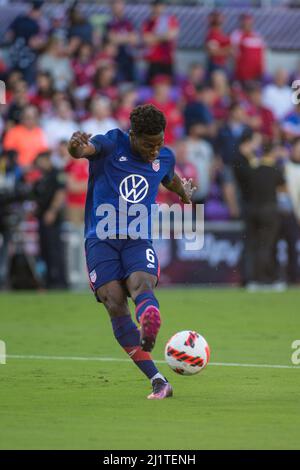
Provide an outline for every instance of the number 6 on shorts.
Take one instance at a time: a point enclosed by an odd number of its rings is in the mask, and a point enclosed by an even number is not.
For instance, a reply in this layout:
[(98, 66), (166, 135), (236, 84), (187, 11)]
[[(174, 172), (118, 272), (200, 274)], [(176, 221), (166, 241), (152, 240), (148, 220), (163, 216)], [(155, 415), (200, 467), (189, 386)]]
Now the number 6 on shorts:
[(149, 262), (153, 264), (154, 263), (155, 265), (155, 260), (154, 251), (150, 248), (146, 250), (146, 257)]

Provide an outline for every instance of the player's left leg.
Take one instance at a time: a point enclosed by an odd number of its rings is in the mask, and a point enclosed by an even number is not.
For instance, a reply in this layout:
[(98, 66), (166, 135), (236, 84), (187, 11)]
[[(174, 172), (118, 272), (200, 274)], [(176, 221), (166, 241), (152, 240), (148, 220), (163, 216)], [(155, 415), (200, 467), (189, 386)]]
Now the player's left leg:
[(127, 302), (127, 293), (120, 281), (111, 281), (97, 289), (97, 295), (105, 306), (110, 316), (115, 337), (123, 349), (125, 350), (132, 360), (139, 368), (151, 381), (153, 388), (153, 393), (148, 396), (149, 399), (163, 399), (172, 396), (172, 389), (170, 385), (160, 373), (156, 367), (149, 353), (142, 350), (140, 343), (140, 333), (136, 325), (131, 318)]
[[(153, 290), (157, 282), (157, 277), (146, 272), (133, 272), (128, 278), (126, 284), (132, 298), (136, 305), (136, 316), (141, 325), (141, 346), (144, 351), (152, 350), (161, 323), (160, 318), (159, 305), (157, 300), (154, 295)], [(148, 399), (161, 399), (169, 397), (173, 395), (173, 391), (171, 386), (165, 377), (158, 373), (152, 380), (153, 391), (148, 397)]]
[(104, 305), (110, 317), (115, 338), (132, 360), (147, 377), (151, 380), (159, 373), (149, 353), (142, 350), (140, 344), (140, 333), (136, 325), (132, 320), (128, 306), (126, 290), (120, 281), (112, 281), (100, 286), (97, 290), (97, 296)]
[(160, 328), (161, 322), (159, 307), (159, 303), (154, 294), (154, 289), (157, 282), (157, 277), (146, 272), (139, 271), (131, 274), (128, 278), (126, 284), (132, 298), (136, 306), (136, 318), (141, 327), (141, 348), (146, 351), (151, 351), (154, 346), (156, 338)]
[(141, 326), (141, 346), (144, 351), (150, 351), (153, 349), (158, 332), (161, 324), (159, 304), (153, 292), (158, 280), (159, 274), (159, 262), (151, 241), (142, 239), (135, 240), (127, 240), (121, 252), (122, 263), (125, 274), (127, 288), (132, 298), (136, 305), (136, 318)]
[[(140, 240), (126, 240), (121, 251), (122, 266), (125, 272), (126, 286), (132, 298), (136, 305), (136, 317), (141, 326), (141, 337), (140, 344), (143, 351), (148, 352), (152, 350), (161, 324), (159, 308), (159, 304), (153, 292), (158, 280), (159, 274), (159, 263), (151, 241), (138, 239)], [(165, 377), (158, 373), (152, 379), (153, 392), (147, 397), (150, 399), (163, 399), (172, 396), (173, 392), (171, 386), (168, 382)]]

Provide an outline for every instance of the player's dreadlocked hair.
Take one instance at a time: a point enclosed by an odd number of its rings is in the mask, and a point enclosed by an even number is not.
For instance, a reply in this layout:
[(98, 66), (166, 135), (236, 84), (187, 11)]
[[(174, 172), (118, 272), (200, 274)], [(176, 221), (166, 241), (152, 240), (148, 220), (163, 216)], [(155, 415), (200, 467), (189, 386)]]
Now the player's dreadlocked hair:
[(135, 135), (156, 135), (164, 131), (166, 127), (166, 120), (164, 114), (157, 108), (153, 105), (149, 104), (137, 106), (132, 112), (130, 116), (131, 128)]

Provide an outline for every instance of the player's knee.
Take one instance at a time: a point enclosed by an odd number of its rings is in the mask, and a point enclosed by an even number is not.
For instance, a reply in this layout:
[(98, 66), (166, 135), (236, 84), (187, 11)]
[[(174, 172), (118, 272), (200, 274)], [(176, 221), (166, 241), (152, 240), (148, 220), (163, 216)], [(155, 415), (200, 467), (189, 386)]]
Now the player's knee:
[(146, 291), (153, 290), (155, 286), (155, 282), (151, 279), (147, 278), (142, 278), (136, 280), (131, 287), (131, 295), (133, 299), (133, 300), (139, 295)]
[(126, 302), (122, 299), (115, 298), (114, 296), (109, 294), (106, 294), (101, 296), (101, 300), (105, 306), (109, 314), (112, 318), (125, 315), (128, 314), (128, 310)]

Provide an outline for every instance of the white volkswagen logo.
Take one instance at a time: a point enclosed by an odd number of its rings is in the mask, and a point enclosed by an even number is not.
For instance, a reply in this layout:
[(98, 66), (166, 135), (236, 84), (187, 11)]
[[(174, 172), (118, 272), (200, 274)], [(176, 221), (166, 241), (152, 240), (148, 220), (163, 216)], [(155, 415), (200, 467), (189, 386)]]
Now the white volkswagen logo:
[(149, 185), (146, 179), (140, 175), (135, 174), (125, 177), (120, 184), (119, 189), (121, 195), (127, 202), (132, 203), (137, 203), (144, 199), (148, 191)]

